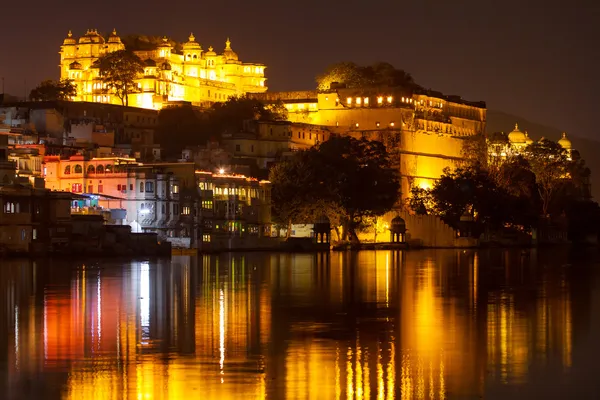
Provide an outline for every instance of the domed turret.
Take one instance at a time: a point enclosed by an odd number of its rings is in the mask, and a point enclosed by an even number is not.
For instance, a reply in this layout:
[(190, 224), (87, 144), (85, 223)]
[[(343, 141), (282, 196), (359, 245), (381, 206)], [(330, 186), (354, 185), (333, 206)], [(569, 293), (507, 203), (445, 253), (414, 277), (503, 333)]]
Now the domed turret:
[(88, 30), (84, 36), (79, 39), (79, 44), (85, 44), (94, 43), (101, 44), (105, 43), (105, 42), (104, 38), (100, 35), (98, 34), (97, 30)]
[(515, 124), (515, 127), (513, 131), (508, 134), (508, 138), (511, 143), (525, 143), (526, 141), (526, 135), (522, 132), (519, 129), (518, 124)]
[(216, 52), (214, 52), (214, 50), (212, 46), (209, 46), (208, 51), (204, 54), (209, 57), (212, 56), (216, 56)]
[(73, 38), (73, 35), (70, 29), (67, 36), (68, 37), (64, 39), (63, 45), (76, 45), (77, 41)]
[(154, 60), (150, 59), (146, 59), (144, 62), (145, 66), (148, 67), (156, 67), (157, 65), (157, 64)]
[(161, 64), (160, 68), (163, 70), (170, 71), (172, 68), (170, 64), (171, 63), (165, 62)]
[(201, 48), (200, 44), (195, 41), (195, 37), (192, 32), (187, 40), (189, 41), (183, 44), (183, 49), (186, 50), (201, 49)]
[(558, 144), (562, 146), (563, 148), (567, 150), (571, 150), (572, 149), (572, 145), (571, 141), (567, 138), (567, 134), (564, 132), (563, 131), (561, 139), (558, 142)]
[(80, 70), (82, 69), (82, 65), (79, 62), (75, 61), (70, 64), (69, 65), (69, 69), (74, 70)]
[(228, 37), (226, 42), (226, 46), (223, 54), (226, 60), (229, 61), (238, 61), (238, 57), (237, 53), (234, 52), (231, 47), (231, 42)]
[(120, 44), (122, 43), (120, 38), (117, 34), (116, 29), (113, 29), (113, 30), (108, 40), (108, 43)]
[(525, 132), (525, 143), (528, 145), (533, 143), (534, 141), (529, 137), (527, 132)]

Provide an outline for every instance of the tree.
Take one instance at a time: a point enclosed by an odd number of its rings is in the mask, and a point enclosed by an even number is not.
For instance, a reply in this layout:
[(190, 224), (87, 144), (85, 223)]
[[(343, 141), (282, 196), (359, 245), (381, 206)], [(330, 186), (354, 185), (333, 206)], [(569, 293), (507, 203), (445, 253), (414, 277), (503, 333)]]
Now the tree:
[(524, 155), (530, 166), (531, 171), (535, 174), (538, 192), (541, 200), (541, 210), (543, 217), (548, 215), (550, 206), (555, 197), (556, 193), (569, 177), (569, 158), (566, 150), (557, 143), (546, 139), (542, 139), (527, 146), (525, 150)]
[(434, 200), (432, 196), (431, 190), (423, 188), (417, 187), (413, 187), (411, 190), (411, 195), (408, 201), (408, 206), (415, 214), (420, 215), (427, 215), (433, 212)]
[(274, 121), (287, 120), (287, 111), (281, 102), (268, 106), (259, 100), (254, 99), (244, 95), (245, 96), (235, 96), (231, 97), (226, 101), (213, 104), (209, 112), (208, 117), (210, 129), (220, 134), (225, 132), (234, 133), (240, 132), (243, 128), (244, 121), (249, 120)]
[(127, 50), (121, 50), (113, 52), (107, 53), (98, 60), (100, 68), (100, 75), (102, 82), (106, 84), (107, 89), (112, 90), (116, 96), (120, 99), (123, 105), (128, 106), (128, 95), (138, 91), (138, 87), (135, 81), (144, 71), (144, 64), (140, 58), (132, 52)]
[(486, 227), (497, 228), (512, 220), (510, 205), (511, 201), (510, 195), (503, 189), (495, 184), (490, 178), (485, 169), (478, 166), (463, 168), (459, 168), (451, 172), (447, 169), (431, 191), (435, 212), (443, 221), (454, 228), (458, 228), (460, 219), (463, 215), (467, 214), (474, 218), (477, 227), (480, 232)]
[(360, 140), (347, 136), (333, 136), (327, 141), (311, 149), (299, 152), (291, 159), (273, 168), (270, 177), (272, 184), (272, 198), (275, 213), (280, 220), (291, 222), (308, 222), (308, 215), (312, 218), (325, 213), (333, 224), (339, 221), (343, 228), (340, 235), (343, 239), (347, 238), (354, 242), (358, 241), (356, 230), (365, 219), (383, 215), (393, 207), (398, 199), (399, 183), (398, 177), (383, 143), (376, 141)]
[(328, 66), (324, 72), (316, 77), (317, 87), (320, 90), (329, 90), (332, 83), (336, 82), (345, 85), (347, 88), (360, 89), (372, 87), (402, 87), (410, 89), (421, 88), (414, 81), (413, 77), (408, 73), (401, 69), (397, 69), (391, 64), (384, 62), (379, 62), (369, 66), (360, 66), (352, 62), (340, 62)]
[(50, 101), (69, 100), (77, 94), (76, 86), (73, 84), (73, 80), (67, 79), (63, 79), (59, 81), (47, 80), (43, 81), (35, 88), (30, 92), (29, 99), (35, 101)]

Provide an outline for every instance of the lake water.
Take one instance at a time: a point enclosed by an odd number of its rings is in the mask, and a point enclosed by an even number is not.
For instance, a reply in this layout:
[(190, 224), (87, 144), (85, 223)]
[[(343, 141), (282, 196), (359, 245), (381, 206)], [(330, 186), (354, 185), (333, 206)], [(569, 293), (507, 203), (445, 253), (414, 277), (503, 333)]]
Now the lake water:
[(382, 251), (321, 255), (256, 253), (174, 258), (166, 261), (0, 261), (0, 399), (325, 399), (600, 399), (600, 260), (597, 250), (546, 249), (534, 251)]

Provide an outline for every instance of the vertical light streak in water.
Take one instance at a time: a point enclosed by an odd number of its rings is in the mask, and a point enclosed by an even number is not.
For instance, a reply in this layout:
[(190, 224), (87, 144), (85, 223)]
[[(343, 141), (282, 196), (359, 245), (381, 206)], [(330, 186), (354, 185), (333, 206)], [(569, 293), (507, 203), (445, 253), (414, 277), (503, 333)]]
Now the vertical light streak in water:
[(430, 360), (429, 365), (429, 373), (430, 371), (429, 378), (429, 385), (430, 389), (429, 396), (431, 400), (435, 399), (435, 385), (433, 375), (433, 364)]
[(100, 347), (101, 335), (102, 310), (101, 301), (102, 303), (101, 292), (101, 281), (100, 272), (98, 273), (97, 282), (97, 344), (98, 348)]
[(352, 355), (353, 353), (351, 348), (349, 346), (347, 353), (346, 372), (347, 370), (347, 399), (349, 400), (353, 400), (354, 398), (354, 385), (353, 387), (354, 381), (352, 365)]
[(369, 362), (369, 354), (368, 349), (365, 349), (363, 360), (364, 360), (363, 371), (363, 386), (364, 398), (368, 400), (372, 399), (371, 398), (370, 389), (370, 374), (368, 362)]
[(382, 361), (382, 350), (379, 343), (378, 344), (377, 369), (377, 381), (378, 385), (377, 392), (377, 400), (384, 400), (385, 396), (384, 375)]
[(336, 400), (340, 400), (341, 396), (341, 392), (340, 373), (340, 364), (339, 366), (340, 359), (339, 361), (340, 354), (339, 347), (336, 347), (335, 371), (335, 388), (336, 394), (335, 398)]
[(395, 396), (395, 372), (394, 368), (395, 358), (395, 348), (394, 337), (391, 337), (390, 342), (390, 359), (387, 366), (387, 400), (393, 400)]
[(387, 253), (386, 256), (385, 269), (386, 277), (385, 286), (386, 284), (385, 290), (386, 306), (389, 306), (389, 253)]
[(220, 289), (219, 300), (219, 343), (220, 359), (219, 366), (220, 364), (221, 383), (224, 383), (224, 372), (225, 350), (225, 310), (224, 293), (223, 289)]
[(45, 292), (44, 294), (44, 299), (43, 301), (44, 305), (43, 318), (43, 322), (44, 326), (43, 329), (44, 355), (44, 359), (47, 360), (48, 354), (48, 340), (47, 319), (47, 296)]
[(140, 319), (142, 330), (142, 340), (148, 339), (149, 316), (150, 312), (150, 293), (149, 270), (149, 263), (145, 262), (141, 264), (140, 273)]
[(445, 380), (444, 373), (445, 375), (444, 358), (444, 354), (441, 355), (440, 368), (440, 378), (439, 376), (440, 385), (439, 398), (440, 400), (444, 400), (446, 398), (445, 395), (446, 394), (445, 389)]
[(14, 329), (15, 343), (15, 367), (18, 371), (19, 367), (19, 351), (20, 353), (19, 344), (19, 309), (18, 305), (15, 305), (15, 325)]
[(473, 285), (474, 311), (478, 310), (477, 309), (477, 304), (478, 282), (478, 277), (479, 261), (479, 257), (478, 253), (475, 253), (474, 258), (474, 262), (473, 281)]
[(357, 334), (356, 345), (356, 355), (355, 364), (356, 386), (356, 399), (361, 400), (363, 397), (363, 381), (361, 365), (362, 353), (361, 348), (359, 342), (359, 338)]

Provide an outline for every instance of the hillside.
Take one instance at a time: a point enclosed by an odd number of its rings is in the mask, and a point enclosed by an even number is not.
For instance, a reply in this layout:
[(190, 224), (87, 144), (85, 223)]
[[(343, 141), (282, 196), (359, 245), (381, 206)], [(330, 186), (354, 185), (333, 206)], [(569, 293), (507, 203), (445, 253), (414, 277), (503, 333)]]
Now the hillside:
[[(487, 115), (487, 132), (509, 132), (513, 130), (515, 124), (517, 122), (521, 131), (527, 131), (530, 137), (535, 140), (544, 137), (556, 141), (560, 138), (562, 133), (559, 129), (532, 122), (524, 118), (517, 116), (494, 110), (488, 110)], [(600, 141), (580, 137), (567, 132), (568, 136), (572, 143), (574, 149), (578, 150), (592, 172), (591, 183), (592, 181), (592, 193), (596, 201), (600, 200), (600, 156)]]

